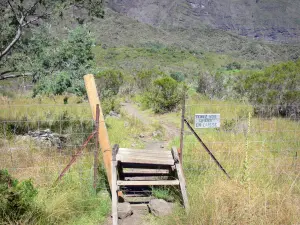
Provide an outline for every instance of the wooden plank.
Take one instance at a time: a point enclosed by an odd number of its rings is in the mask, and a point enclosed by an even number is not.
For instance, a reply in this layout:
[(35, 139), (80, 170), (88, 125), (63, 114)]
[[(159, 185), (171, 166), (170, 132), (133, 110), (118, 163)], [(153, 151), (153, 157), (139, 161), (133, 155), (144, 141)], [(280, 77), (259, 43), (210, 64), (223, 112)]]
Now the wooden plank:
[(146, 180), (150, 181), (155, 180), (167, 180), (171, 177), (167, 176), (132, 176), (128, 177), (130, 176), (126, 176), (125, 175), (124, 180), (129, 181), (142, 181)]
[(152, 158), (139, 156), (133, 157), (135, 156), (122, 156), (118, 154), (117, 157), (117, 161), (121, 161), (123, 163), (129, 163), (144, 164), (148, 164), (165, 165), (174, 165), (174, 161), (173, 158), (169, 159), (155, 159), (154, 157)]
[(124, 175), (131, 174), (168, 174), (171, 172), (167, 169), (152, 169), (136, 168), (123, 168), (123, 173)]
[(147, 154), (147, 153), (151, 154), (155, 154), (170, 155), (171, 153), (171, 151), (161, 150), (150, 150), (134, 149), (120, 148), (119, 151), (119, 153), (143, 153)]
[(173, 185), (179, 185), (179, 180), (168, 180), (150, 181), (124, 181), (118, 180), (117, 183), (118, 186), (156, 186)]
[(125, 194), (124, 197), (147, 197), (151, 196), (149, 192), (145, 193), (147, 192), (139, 192), (139, 193)]
[(118, 155), (123, 156), (143, 156), (148, 157), (163, 158), (172, 158), (172, 156), (171, 152), (167, 154), (154, 153), (150, 153), (136, 152), (122, 152), (118, 153)]
[[(178, 179), (180, 183), (180, 187), (183, 200), (183, 203), (187, 213), (188, 213), (190, 208), (189, 205), (187, 192), (186, 188), (186, 184), (185, 179), (184, 177), (182, 168), (181, 163), (177, 161), (175, 164), (176, 169), (178, 177)], [(178, 154), (176, 147), (172, 147), (172, 154), (175, 156), (173, 157), (179, 159)]]
[(127, 153), (125, 154), (118, 154), (117, 157), (137, 157), (148, 158), (153, 159), (153, 158), (161, 160), (168, 160), (173, 159), (172, 155), (161, 156), (153, 154), (154, 155), (148, 154), (142, 154), (136, 153), (138, 154), (131, 154), (133, 153), (127, 154)]
[(118, 205), (117, 207), (118, 203), (117, 184), (117, 161), (113, 161), (111, 162), (112, 174), (112, 179), (111, 177), (112, 185), (111, 189), (112, 199), (112, 213), (113, 225), (118, 225)]
[(128, 163), (123, 163), (125, 162), (121, 163), (122, 168), (125, 169), (129, 168), (144, 169), (165, 169), (170, 170), (172, 166), (173, 166), (174, 166), (174, 170), (175, 170), (175, 166), (174, 165), (170, 166), (171, 165), (164, 165), (148, 164), (144, 164)]

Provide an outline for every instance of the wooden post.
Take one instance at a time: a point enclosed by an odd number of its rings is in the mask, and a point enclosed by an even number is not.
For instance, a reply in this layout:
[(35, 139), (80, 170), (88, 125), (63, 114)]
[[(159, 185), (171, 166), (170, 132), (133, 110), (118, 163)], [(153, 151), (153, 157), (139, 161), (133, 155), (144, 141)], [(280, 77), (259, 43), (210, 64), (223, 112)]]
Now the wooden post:
[(186, 97), (185, 88), (184, 86), (183, 93), (182, 106), (181, 123), (180, 141), (180, 146), (179, 155), (181, 164), (183, 164), (183, 141), (184, 131), (184, 127), (185, 111), (185, 99)]
[(95, 143), (94, 160), (94, 186), (93, 184), (95, 191), (97, 188), (98, 176), (99, 158), (99, 144), (98, 146), (99, 138), (99, 119), (100, 111), (98, 103), (96, 106), (96, 116), (95, 127), (96, 133), (95, 137), (96, 143)]
[(185, 208), (187, 213), (189, 213), (190, 207), (189, 205), (187, 192), (185, 178), (183, 173), (183, 169), (181, 164), (178, 160), (179, 156), (178, 157), (177, 149), (174, 147), (172, 147), (172, 152), (174, 159), (175, 163), (175, 167), (176, 169), (179, 182), (182, 196), (183, 204)]
[(118, 161), (117, 163), (116, 156), (118, 152), (119, 148), (119, 146), (118, 145), (114, 145), (112, 159), (111, 163), (112, 169), (112, 185), (111, 189), (112, 201), (112, 215), (113, 225), (118, 225), (118, 197), (117, 190), (118, 192), (117, 181), (117, 167)]
[(104, 118), (102, 111), (101, 106), (96, 87), (96, 85), (93, 74), (89, 74), (84, 76), (85, 85), (90, 105), (94, 121), (95, 119), (96, 121), (96, 106), (99, 105), (100, 112), (99, 115), (99, 127), (98, 125), (99, 130), (98, 134), (99, 142), (103, 155), (103, 160), (106, 171), (107, 177), (110, 187), (111, 189), (111, 170), (112, 152), (111, 148)]

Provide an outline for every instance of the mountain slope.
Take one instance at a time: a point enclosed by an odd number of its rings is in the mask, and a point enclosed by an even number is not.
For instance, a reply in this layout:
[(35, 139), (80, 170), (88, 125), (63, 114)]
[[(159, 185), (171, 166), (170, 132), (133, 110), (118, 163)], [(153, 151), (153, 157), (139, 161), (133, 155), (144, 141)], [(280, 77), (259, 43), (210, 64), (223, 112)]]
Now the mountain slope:
[(113, 0), (108, 2), (108, 6), (117, 12), (124, 14), (141, 22), (149, 24), (156, 27), (173, 28), (181, 27), (182, 28), (200, 28), (207, 24), (210, 27), (234, 32), (240, 35), (250, 37), (272, 41), (289, 42), (299, 41), (300, 31), (300, 1), (296, 0), (254, 0), (252, 1), (246, 0), (158, 0)]

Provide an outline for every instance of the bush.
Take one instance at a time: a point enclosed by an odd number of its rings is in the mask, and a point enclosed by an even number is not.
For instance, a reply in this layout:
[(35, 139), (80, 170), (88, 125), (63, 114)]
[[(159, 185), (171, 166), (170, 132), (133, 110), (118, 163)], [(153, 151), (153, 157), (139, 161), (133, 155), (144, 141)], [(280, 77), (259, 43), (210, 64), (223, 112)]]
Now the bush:
[(185, 77), (184, 74), (183, 74), (180, 72), (172, 72), (170, 75), (173, 79), (179, 82), (180, 82), (184, 81)]
[(225, 94), (224, 91), (225, 93), (226, 80), (223, 74), (218, 72), (219, 73), (211, 74), (207, 72), (205, 73), (200, 73), (198, 78), (197, 91), (199, 93), (204, 94), (210, 98), (223, 98)]
[(260, 72), (249, 72), (249, 73), (240, 75), (237, 79), (235, 89), (241, 96), (246, 96), (255, 107), (255, 112), (260, 115), (265, 116), (286, 116), (295, 118), (299, 118), (300, 114), (299, 103), (300, 105), (300, 59), (296, 62), (289, 62), (283, 63), (269, 67)]
[(169, 112), (173, 110), (177, 107), (181, 100), (181, 88), (179, 83), (172, 78), (170, 77), (165, 77), (154, 80), (151, 90), (152, 91), (145, 94), (145, 98), (149, 105), (154, 111), (156, 113), (162, 113)]
[(106, 70), (101, 72), (96, 75), (96, 82), (98, 87), (99, 93), (101, 99), (108, 98), (110, 98), (118, 94), (120, 88), (123, 83), (124, 77), (123, 73), (122, 72), (117, 70), (112, 69), (110, 70)]
[(111, 98), (106, 98), (103, 100), (102, 101), (102, 108), (104, 115), (108, 115), (109, 113), (109, 112), (113, 111), (117, 113), (120, 113), (121, 105), (119, 100), (115, 97), (109, 97)]
[(85, 94), (85, 90), (84, 83), (82, 79), (81, 80), (72, 78), (73, 77), (70, 73), (63, 71), (55, 74), (51, 76), (49, 76), (42, 78), (38, 84), (34, 87), (33, 92), (33, 97), (35, 97), (39, 94), (51, 95), (52, 94), (57, 95), (61, 95), (65, 93), (72, 93), (81, 96)]
[(30, 221), (31, 216), (37, 216), (40, 210), (35, 206), (34, 200), (38, 192), (37, 191), (30, 180), (22, 181), (24, 182), (19, 182), (16, 179), (12, 178), (6, 170), (0, 170), (0, 224), (14, 223), (17, 221), (23, 220)]
[(135, 80), (137, 85), (140, 90), (145, 91), (149, 91), (154, 80), (158, 78), (158, 77), (162, 77), (166, 76), (164, 73), (158, 70), (140, 70), (142, 71), (138, 71), (135, 77)]
[(240, 63), (236, 62), (232, 62), (232, 63), (227, 64), (226, 69), (229, 70), (240, 70), (242, 67)]

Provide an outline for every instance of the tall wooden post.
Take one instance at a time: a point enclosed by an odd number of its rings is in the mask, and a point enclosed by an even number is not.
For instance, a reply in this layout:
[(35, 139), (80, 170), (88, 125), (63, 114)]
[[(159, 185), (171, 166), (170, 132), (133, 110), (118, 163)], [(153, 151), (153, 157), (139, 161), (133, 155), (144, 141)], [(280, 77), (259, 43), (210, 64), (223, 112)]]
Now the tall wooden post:
[(89, 74), (84, 76), (85, 85), (90, 105), (93, 117), (93, 118), (96, 122), (96, 106), (99, 105), (100, 112), (99, 113), (99, 117), (98, 134), (99, 142), (103, 155), (103, 160), (106, 171), (107, 177), (107, 178), (111, 189), (111, 179), (112, 175), (111, 171), (112, 151), (104, 119), (99, 98), (96, 87), (96, 85), (93, 74)]
[(183, 165), (183, 141), (184, 131), (184, 127), (185, 111), (185, 105), (186, 93), (186, 89), (184, 86), (183, 91), (182, 106), (181, 123), (180, 141), (180, 148), (179, 155), (180, 161)]

